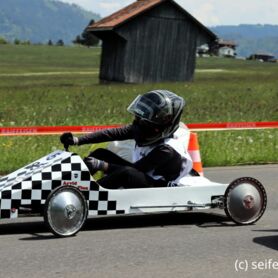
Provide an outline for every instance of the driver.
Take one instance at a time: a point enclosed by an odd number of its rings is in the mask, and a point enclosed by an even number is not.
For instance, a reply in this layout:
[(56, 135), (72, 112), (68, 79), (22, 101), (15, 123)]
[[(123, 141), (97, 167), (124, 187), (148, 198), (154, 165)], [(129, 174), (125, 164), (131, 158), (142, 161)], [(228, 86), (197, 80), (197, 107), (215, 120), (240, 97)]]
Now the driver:
[(89, 154), (84, 161), (92, 175), (100, 170), (106, 174), (96, 182), (107, 189), (128, 188), (160, 187), (175, 186), (181, 178), (187, 175), (192, 170), (192, 160), (184, 148), (182, 140), (175, 136), (175, 131), (178, 129), (181, 116), (185, 103), (183, 98), (167, 90), (154, 90), (138, 96), (134, 100), (129, 106), (127, 110), (135, 116), (134, 120), (131, 124), (117, 128), (102, 130), (79, 137), (72, 136), (72, 133), (64, 133), (60, 138), (61, 142), (66, 145), (80, 145), (96, 143), (131, 139), (135, 139), (135, 147), (133, 151), (133, 163), (129, 162), (109, 150), (100, 148)]

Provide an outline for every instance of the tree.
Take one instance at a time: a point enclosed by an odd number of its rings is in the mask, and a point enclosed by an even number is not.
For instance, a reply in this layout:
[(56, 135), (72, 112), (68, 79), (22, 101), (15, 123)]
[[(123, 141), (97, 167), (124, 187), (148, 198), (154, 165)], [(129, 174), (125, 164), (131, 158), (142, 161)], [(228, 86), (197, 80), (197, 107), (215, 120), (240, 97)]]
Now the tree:
[(88, 46), (93, 46), (98, 45), (99, 41), (99, 39), (90, 32), (87, 30), (88, 26), (92, 25), (95, 21), (92, 19), (83, 31), (81, 35), (76, 36), (76, 39), (72, 42), (74, 43), (84, 45), (90, 47)]
[(1, 37), (0, 38), (0, 44), (4, 45), (2, 44), (8, 44), (8, 42), (5, 38)]
[(93, 46), (98, 44), (99, 43), (99, 39), (94, 35), (90, 32), (89, 32), (87, 28), (91, 25), (94, 24), (95, 21), (93, 20), (91, 20), (88, 25), (84, 30), (82, 34), (82, 36), (84, 40), (83, 44), (87, 46)]
[(48, 43), (49, 46), (52, 46), (53, 44), (52, 40), (49, 40)]
[(19, 39), (15, 38), (17, 39), (14, 39), (14, 43), (15, 45), (19, 45), (21, 43)]
[(77, 35), (75, 39), (76, 40), (71, 41), (75, 44), (82, 44), (82, 40), (80, 35)]
[(61, 39), (57, 41), (56, 45), (59, 46), (64, 46), (64, 43), (62, 39)]

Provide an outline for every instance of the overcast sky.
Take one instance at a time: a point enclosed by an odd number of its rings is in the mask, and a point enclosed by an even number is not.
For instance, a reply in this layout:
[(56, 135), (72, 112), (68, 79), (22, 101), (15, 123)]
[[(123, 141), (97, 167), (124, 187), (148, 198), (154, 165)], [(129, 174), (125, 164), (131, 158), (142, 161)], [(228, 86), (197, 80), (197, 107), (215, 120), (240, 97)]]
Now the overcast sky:
[[(278, 24), (278, 0), (177, 0), (175, 1), (195, 17), (202, 23), (208, 26), (223, 25), (254, 24)], [(131, 3), (135, 2), (135, 0), (59, 0), (68, 3), (74, 3), (86, 9), (99, 14), (103, 17), (108, 15)]]

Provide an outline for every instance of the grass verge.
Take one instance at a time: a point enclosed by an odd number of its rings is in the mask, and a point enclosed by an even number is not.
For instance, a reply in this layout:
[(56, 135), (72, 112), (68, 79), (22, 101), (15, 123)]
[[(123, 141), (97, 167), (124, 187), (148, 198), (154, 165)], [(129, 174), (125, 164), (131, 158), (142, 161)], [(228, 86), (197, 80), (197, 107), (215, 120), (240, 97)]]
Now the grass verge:
[[(160, 88), (171, 90), (184, 97), (187, 103), (182, 119), (184, 123), (209, 122), (262, 121), (278, 121), (278, 115), (278, 65), (248, 61), (213, 58), (197, 60), (197, 69), (194, 81), (189, 82), (150, 84), (121, 84), (99, 85), (98, 80), (98, 73), (100, 49), (93, 49), (73, 47), (26, 46), (0, 46), (1, 55), (0, 60), (0, 126), (66, 125), (95, 125), (129, 123), (133, 117), (127, 113), (126, 108), (134, 97), (149, 90)], [(256, 130), (246, 131), (199, 132), (202, 159), (204, 166), (274, 163), (278, 163), (278, 135), (277, 130)], [(0, 173), (4, 174), (12, 171), (60, 147), (58, 136), (36, 137), (0, 137)], [(83, 156), (89, 152), (90, 146), (85, 146), (76, 150)]]

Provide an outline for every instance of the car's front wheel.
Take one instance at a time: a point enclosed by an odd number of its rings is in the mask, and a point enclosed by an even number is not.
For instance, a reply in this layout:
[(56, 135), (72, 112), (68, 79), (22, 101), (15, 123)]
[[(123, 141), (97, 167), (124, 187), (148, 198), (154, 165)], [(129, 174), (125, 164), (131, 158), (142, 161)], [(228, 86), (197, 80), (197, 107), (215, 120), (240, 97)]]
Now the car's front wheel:
[(87, 218), (88, 212), (87, 203), (81, 191), (74, 187), (70, 186), (60, 186), (51, 192), (48, 197), (45, 204), (44, 213), (44, 220), (51, 232), (58, 236), (62, 237), (66, 237), (75, 235), (82, 227), (84, 223)]

